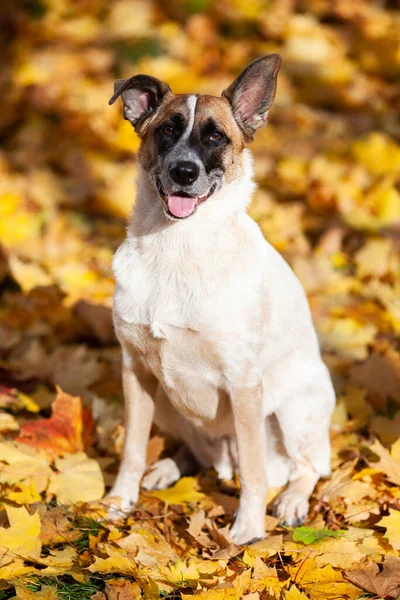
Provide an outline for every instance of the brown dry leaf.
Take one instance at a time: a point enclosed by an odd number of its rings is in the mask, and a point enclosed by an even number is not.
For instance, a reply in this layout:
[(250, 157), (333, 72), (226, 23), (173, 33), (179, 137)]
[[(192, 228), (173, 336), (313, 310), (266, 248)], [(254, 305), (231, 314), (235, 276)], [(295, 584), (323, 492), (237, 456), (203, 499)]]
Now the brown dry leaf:
[(398, 441), (392, 448), (392, 453), (390, 453), (382, 446), (378, 440), (375, 440), (373, 444), (370, 447), (373, 452), (380, 457), (380, 461), (376, 463), (371, 463), (372, 467), (384, 473), (389, 480), (395, 484), (400, 485), (400, 453), (397, 452), (397, 448), (400, 447), (400, 443)]
[(142, 596), (140, 587), (137, 583), (133, 583), (127, 580), (117, 579), (109, 579), (105, 584), (104, 593), (107, 600), (139, 600)]
[(383, 598), (387, 599), (391, 598), (396, 599), (400, 591), (400, 558), (392, 557), (386, 557), (384, 561), (381, 573), (376, 563), (370, 562), (360, 569), (346, 572), (346, 577), (353, 583), (367, 592), (372, 594), (377, 598)]
[(75, 528), (71, 520), (70, 516), (64, 508), (59, 506), (55, 507), (45, 507), (41, 506), (39, 509), (39, 513), (41, 518), (41, 526), (40, 539), (44, 545), (51, 546), (58, 544), (70, 543), (75, 541), (81, 537), (81, 532)]
[(147, 448), (146, 463), (148, 466), (156, 462), (160, 457), (165, 448), (165, 439), (158, 435), (155, 435), (150, 438)]
[(382, 354), (374, 353), (366, 359), (363, 363), (353, 366), (349, 371), (351, 382), (366, 389), (369, 393), (385, 399), (390, 396), (396, 397), (400, 394), (399, 390), (400, 386), (400, 355), (392, 349)]
[(211, 548), (215, 547), (215, 543), (206, 532), (202, 531), (203, 528), (211, 522), (207, 522), (205, 515), (205, 511), (202, 509), (192, 514), (189, 518), (189, 526), (187, 531), (192, 538), (199, 544), (203, 547), (207, 548)]
[(143, 528), (137, 528), (137, 531), (132, 532), (128, 536), (116, 541), (117, 546), (123, 549), (128, 556), (132, 556), (136, 562), (150, 567), (158, 565), (166, 564), (172, 560), (176, 560), (177, 556), (173, 549), (164, 538), (155, 532), (150, 531)]

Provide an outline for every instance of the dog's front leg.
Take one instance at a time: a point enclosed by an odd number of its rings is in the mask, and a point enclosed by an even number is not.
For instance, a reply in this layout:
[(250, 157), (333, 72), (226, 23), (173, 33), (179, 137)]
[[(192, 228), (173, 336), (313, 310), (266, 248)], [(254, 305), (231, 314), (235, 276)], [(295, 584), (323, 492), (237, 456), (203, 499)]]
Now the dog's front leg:
[[(146, 467), (146, 452), (154, 411), (154, 398), (156, 391), (157, 381), (153, 375), (143, 371), (142, 366), (123, 365), (122, 375), (125, 404), (124, 416), (125, 432), (124, 446), (121, 463), (117, 477), (109, 496), (121, 496), (121, 511), (127, 511), (134, 506), (138, 498), (141, 479)], [(118, 517), (120, 513), (114, 507), (109, 516)]]
[(260, 384), (254, 387), (236, 389), (231, 392), (231, 397), (238, 457), (239, 476), (241, 488), (239, 507), (231, 532), (232, 539), (239, 545), (265, 536), (264, 518), (266, 506), (267, 484), (265, 459), (266, 445), (265, 437), (266, 433), (262, 407), (262, 385)]

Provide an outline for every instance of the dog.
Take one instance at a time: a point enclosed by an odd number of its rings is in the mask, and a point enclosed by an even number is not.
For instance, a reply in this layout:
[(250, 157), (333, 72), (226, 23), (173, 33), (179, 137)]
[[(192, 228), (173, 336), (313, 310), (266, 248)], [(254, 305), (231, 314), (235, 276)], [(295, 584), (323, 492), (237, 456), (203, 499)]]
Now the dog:
[[(319, 478), (330, 474), (329, 426), (335, 398), (329, 373), (322, 360), (306, 296), (294, 273), (276, 250), (264, 238), (258, 226), (245, 212), (254, 191), (252, 160), (248, 147), (256, 130), (264, 125), (275, 96), (277, 76), (282, 60), (279, 54), (268, 54), (251, 63), (219, 97), (194, 94), (174, 95), (167, 84), (151, 76), (141, 75), (117, 81), (110, 105), (121, 96), (125, 119), (129, 120), (141, 139), (137, 197), (125, 239), (114, 256), (113, 267), (116, 283), (113, 311), (115, 330), (122, 349), (122, 374), (125, 403), (125, 440), (120, 469), (110, 495), (121, 497), (121, 510), (128, 511), (137, 502), (140, 485), (151, 490), (170, 486), (182, 476), (191, 473), (196, 462), (202, 467), (214, 467), (220, 478), (230, 479), (237, 470), (240, 483), (239, 507), (229, 534), (237, 545), (265, 537), (266, 485), (287, 486), (276, 501), (274, 512), (285, 524), (294, 526), (305, 521), (309, 508), (309, 498)], [(146, 448), (153, 421), (160, 430), (184, 442), (176, 456), (157, 461), (145, 475)]]

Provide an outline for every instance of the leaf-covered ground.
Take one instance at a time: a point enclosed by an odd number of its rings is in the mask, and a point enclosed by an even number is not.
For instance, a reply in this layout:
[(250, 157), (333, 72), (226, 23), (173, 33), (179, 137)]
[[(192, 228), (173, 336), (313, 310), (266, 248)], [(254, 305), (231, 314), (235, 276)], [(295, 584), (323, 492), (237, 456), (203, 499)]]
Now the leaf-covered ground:
[[(285, 599), (396, 598), (400, 595), (400, 113), (400, 14), (396, 1), (336, 0), (113, 0), (17, 0), (1, 8), (0, 192), (0, 599), (41, 600), (127, 600), (133, 598)], [(110, 269), (111, 256), (124, 236), (125, 219), (133, 199), (138, 141), (129, 124), (122, 119), (120, 106), (107, 107), (115, 79), (143, 71), (168, 81), (175, 92), (219, 93), (249, 61), (266, 52), (280, 51), (285, 59), (269, 126), (259, 133), (253, 146), (258, 189), (250, 211), (269, 240), (289, 261), (307, 291), (326, 360), (339, 398), (332, 425), (332, 477), (316, 486), (306, 527), (287, 531), (268, 512), (265, 522), (268, 538), (244, 549), (235, 547), (229, 540), (229, 526), (239, 498), (236, 481), (218, 482), (213, 471), (182, 480), (170, 490), (143, 494), (128, 521), (108, 522), (106, 501), (100, 499), (116, 474), (123, 436), (119, 351), (113, 335), (110, 312), (113, 284)], [(177, 443), (154, 432), (149, 446), (148, 465), (173, 451)]]

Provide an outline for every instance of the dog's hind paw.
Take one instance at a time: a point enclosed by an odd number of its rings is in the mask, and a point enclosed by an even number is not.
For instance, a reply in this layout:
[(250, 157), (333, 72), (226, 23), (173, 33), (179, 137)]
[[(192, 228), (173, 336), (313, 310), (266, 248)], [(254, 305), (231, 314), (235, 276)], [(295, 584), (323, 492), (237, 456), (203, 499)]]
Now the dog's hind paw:
[(283, 524), (292, 527), (298, 526), (304, 523), (307, 517), (309, 508), (309, 502), (307, 497), (297, 492), (293, 491), (290, 488), (280, 494), (274, 505), (273, 512), (274, 516), (280, 519)]
[(177, 481), (180, 478), (181, 474), (177, 464), (172, 458), (166, 458), (156, 462), (145, 475), (142, 481), (142, 487), (147, 490), (154, 490), (167, 488)]

